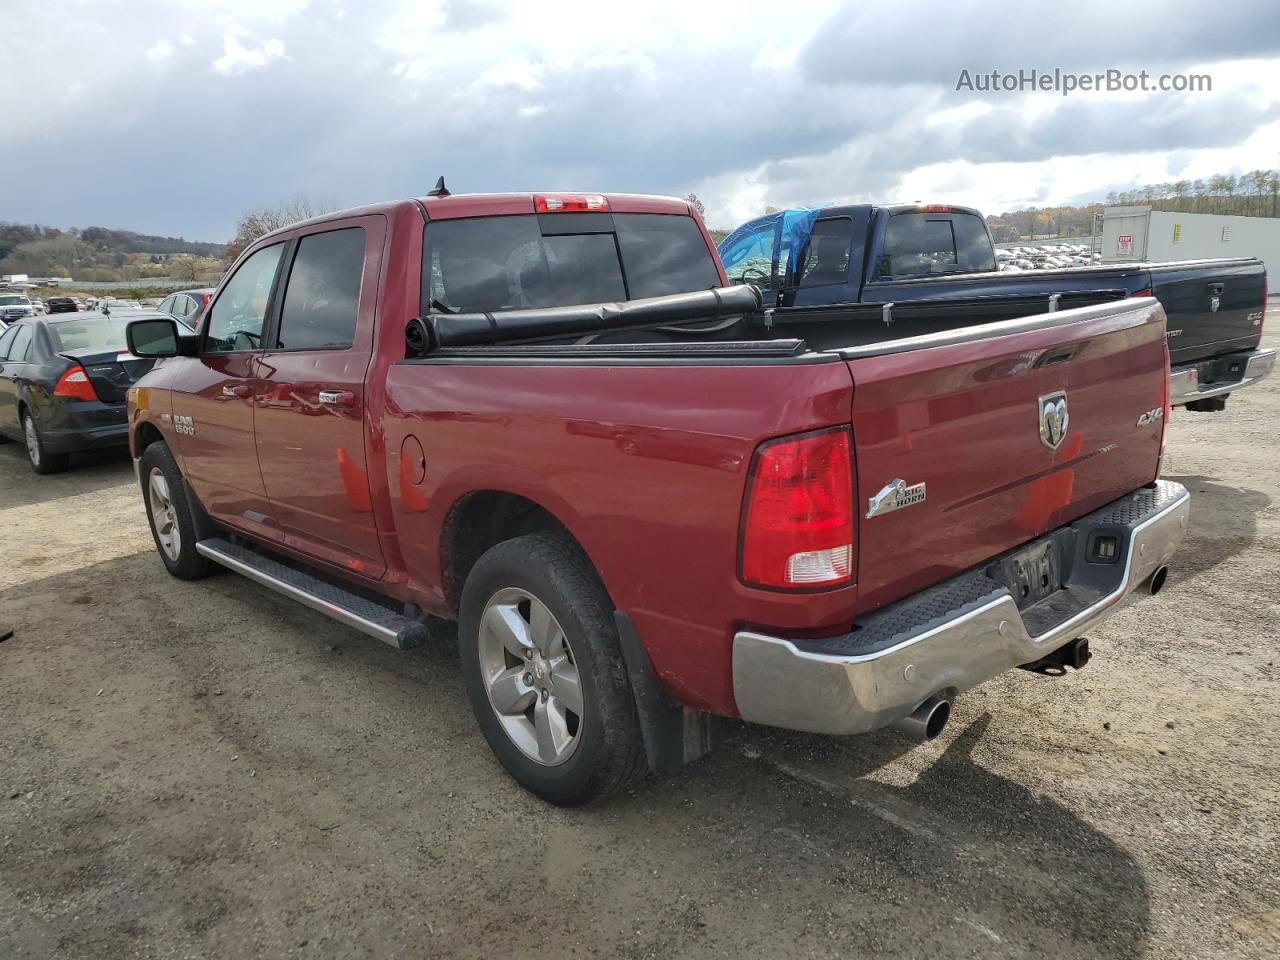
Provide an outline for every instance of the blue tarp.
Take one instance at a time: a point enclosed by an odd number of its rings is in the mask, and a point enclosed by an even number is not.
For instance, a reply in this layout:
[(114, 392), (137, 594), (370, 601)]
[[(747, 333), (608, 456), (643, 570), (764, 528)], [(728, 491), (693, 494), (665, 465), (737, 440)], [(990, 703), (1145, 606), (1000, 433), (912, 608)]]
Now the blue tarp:
[(799, 255), (804, 250), (816, 220), (823, 207), (801, 207), (773, 212), (747, 222), (736, 229), (720, 243), (718, 250), (730, 274), (736, 263), (759, 249), (758, 243), (751, 243), (752, 238), (763, 240), (770, 234), (770, 260), (777, 259), (779, 273), (784, 276), (794, 276), (797, 272)]

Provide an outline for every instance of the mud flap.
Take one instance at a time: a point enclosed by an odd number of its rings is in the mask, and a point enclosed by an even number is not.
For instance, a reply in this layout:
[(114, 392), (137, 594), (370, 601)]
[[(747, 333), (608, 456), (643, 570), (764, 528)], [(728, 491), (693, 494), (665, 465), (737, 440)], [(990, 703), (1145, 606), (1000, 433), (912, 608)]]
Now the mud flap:
[(221, 535), (221, 530), (205, 510), (184, 474), (181, 478), (183, 490), (190, 508), (197, 541), (213, 538)]
[(686, 708), (672, 700), (663, 689), (631, 618), (621, 611), (614, 611), (621, 646), (637, 708), (649, 768), (659, 776), (674, 775), (685, 765), (707, 755), (714, 746), (718, 732), (717, 718), (705, 712)]

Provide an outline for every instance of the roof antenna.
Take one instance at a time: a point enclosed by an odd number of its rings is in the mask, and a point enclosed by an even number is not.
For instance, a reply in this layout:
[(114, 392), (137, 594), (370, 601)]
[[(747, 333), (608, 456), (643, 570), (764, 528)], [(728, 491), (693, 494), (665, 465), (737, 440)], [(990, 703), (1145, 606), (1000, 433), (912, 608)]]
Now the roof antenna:
[(444, 176), (440, 176), (437, 181), (435, 187), (427, 193), (427, 196), (434, 197), (446, 197), (451, 195), (445, 184)]

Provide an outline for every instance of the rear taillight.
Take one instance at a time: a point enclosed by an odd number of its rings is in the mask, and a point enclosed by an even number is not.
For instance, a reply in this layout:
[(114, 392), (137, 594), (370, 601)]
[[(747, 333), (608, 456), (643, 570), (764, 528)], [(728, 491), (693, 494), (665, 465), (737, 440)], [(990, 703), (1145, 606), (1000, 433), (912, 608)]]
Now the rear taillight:
[(99, 398), (87, 373), (82, 366), (77, 365), (68, 369), (58, 380), (53, 391), (53, 395), (61, 398), (97, 401)]
[(828, 586), (849, 582), (853, 577), (854, 539), (854, 503), (850, 432), (846, 427), (767, 442), (757, 450), (750, 470), (744, 508), (740, 572), (742, 580), (750, 585), (774, 588), (798, 588)]
[(610, 208), (607, 200), (603, 195), (581, 194), (560, 194), (558, 195), (538, 195), (534, 197), (535, 211), (541, 213), (566, 212), (608, 212)]
[(1135, 291), (1130, 297), (1135, 298), (1151, 297), (1153, 294), (1152, 288), (1148, 287)]

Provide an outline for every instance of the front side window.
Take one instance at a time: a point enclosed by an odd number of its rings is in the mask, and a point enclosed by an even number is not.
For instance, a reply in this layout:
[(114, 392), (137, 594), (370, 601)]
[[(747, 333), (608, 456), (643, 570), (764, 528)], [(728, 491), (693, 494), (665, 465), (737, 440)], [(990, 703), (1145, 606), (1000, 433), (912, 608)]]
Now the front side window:
[(719, 251), (730, 283), (752, 283), (767, 286), (771, 281), (777, 218), (773, 216), (760, 225), (737, 231), (722, 243)]
[(354, 341), (365, 252), (365, 230), (357, 227), (305, 236), (299, 243), (290, 273), (283, 303), (276, 347), (283, 350), (334, 349), (349, 348)]
[(284, 245), (278, 243), (255, 252), (243, 263), (223, 289), (210, 311), (205, 351), (209, 353), (242, 352), (259, 349), (272, 287)]

